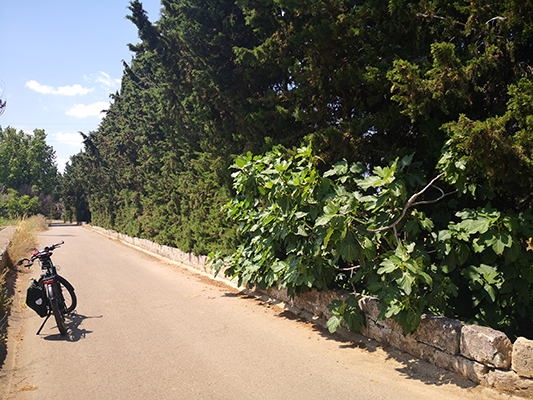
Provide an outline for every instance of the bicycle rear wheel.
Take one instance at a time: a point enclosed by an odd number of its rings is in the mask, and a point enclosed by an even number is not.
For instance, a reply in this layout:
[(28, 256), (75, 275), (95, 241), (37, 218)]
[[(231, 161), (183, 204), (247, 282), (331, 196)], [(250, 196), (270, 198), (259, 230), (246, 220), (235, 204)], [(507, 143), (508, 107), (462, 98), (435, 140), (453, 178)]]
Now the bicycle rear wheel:
[(57, 275), (57, 280), (59, 284), (60, 294), (60, 298), (64, 305), (64, 313), (67, 314), (71, 312), (76, 308), (77, 304), (77, 298), (73, 287), (66, 279), (61, 276)]
[(64, 316), (58, 300), (59, 296), (58, 290), (55, 283), (47, 284), (47, 291), (49, 299), (51, 309), (55, 319), (56, 323), (61, 335), (65, 335), (67, 332)]

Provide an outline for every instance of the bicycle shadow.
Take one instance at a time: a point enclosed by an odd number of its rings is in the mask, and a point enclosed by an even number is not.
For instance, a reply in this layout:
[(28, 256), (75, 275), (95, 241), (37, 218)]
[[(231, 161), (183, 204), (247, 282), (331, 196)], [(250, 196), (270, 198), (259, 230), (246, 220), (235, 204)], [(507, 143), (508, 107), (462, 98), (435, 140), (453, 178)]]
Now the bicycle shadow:
[(45, 340), (59, 341), (60, 340), (72, 342), (76, 342), (82, 339), (85, 339), (87, 335), (93, 333), (93, 331), (81, 328), (80, 327), (84, 320), (89, 319), (98, 318), (102, 318), (102, 315), (96, 316), (86, 316), (75, 312), (71, 314), (66, 316), (66, 321), (67, 333), (64, 337), (58, 333), (45, 336), (42, 338)]

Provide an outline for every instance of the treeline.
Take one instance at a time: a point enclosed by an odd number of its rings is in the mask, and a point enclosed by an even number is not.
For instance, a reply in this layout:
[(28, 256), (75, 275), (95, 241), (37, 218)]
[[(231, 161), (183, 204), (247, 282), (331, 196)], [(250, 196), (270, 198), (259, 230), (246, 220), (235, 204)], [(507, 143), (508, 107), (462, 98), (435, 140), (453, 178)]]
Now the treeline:
[(0, 126), (0, 218), (16, 218), (33, 215), (39, 213), (49, 218), (60, 218), (62, 214), (62, 205), (60, 201), (60, 175), (58, 174), (55, 157), (55, 153), (52, 147), (46, 144), (46, 135), (44, 130), (35, 130), (32, 135), (21, 131), (17, 132), (14, 128), (8, 127), (4, 129)]
[[(506, 305), (497, 304), (492, 288), (502, 284), (500, 269), (467, 271), (465, 263), (480, 262), (512, 268), (517, 255), (500, 258), (507, 247), (525, 254), (523, 239), (533, 235), (524, 228), (511, 244), (506, 236), (485, 237), (482, 251), (477, 236), (504, 226), (508, 234), (520, 219), (476, 230), (459, 225), (476, 218), (459, 214), (465, 210), (494, 210), (503, 219), (521, 215), (531, 208), (533, 131), (533, 2), (529, 0), (464, 0), (452, 2), (440, 0), (355, 0), (247, 1), (163, 0), (159, 21), (150, 22), (139, 1), (131, 2), (129, 19), (138, 27), (140, 43), (130, 46), (135, 57), (125, 67), (121, 87), (99, 129), (84, 136), (85, 150), (71, 159), (64, 176), (64, 199), (67, 216), (92, 220), (94, 224), (204, 255), (213, 249), (229, 254), (260, 232), (269, 237), (270, 257), (240, 250), (234, 259), (255, 270), (235, 270), (249, 278), (265, 266), (260, 262), (289, 260), (286, 268), (296, 265), (286, 238), (269, 229), (244, 224), (238, 234), (235, 221), (227, 218), (221, 207), (238, 192), (241, 209), (259, 209), (274, 204), (287, 212), (288, 198), (268, 194), (274, 186), (259, 188), (262, 177), (237, 175), (234, 189), (230, 166), (238, 154), (267, 155), (267, 160), (280, 156), (280, 168), (265, 169), (280, 178), (298, 173), (285, 169), (283, 160), (294, 166), (297, 147), (311, 148), (317, 176), (340, 176), (345, 182), (321, 181), (340, 190), (356, 190), (355, 183), (393, 166), (401, 175), (410, 168), (418, 172), (372, 185), (364, 184), (373, 200), (356, 200), (368, 210), (387, 210), (390, 218), (401, 215), (411, 194), (420, 192), (434, 177), (440, 181), (425, 192), (415, 213), (395, 225), (371, 239), (383, 244), (378, 253), (365, 253), (364, 262), (378, 266), (369, 273), (374, 281), (361, 283), (385, 299), (387, 316), (401, 316), (411, 328), (425, 306), (443, 313), (441, 305), (454, 296), (454, 286), (449, 286), (444, 297), (415, 271), (417, 285), (407, 285), (392, 294), (382, 286), (397, 287), (391, 274), (409, 267), (379, 267), (389, 256), (387, 246), (407, 259), (414, 250), (407, 238), (415, 231), (420, 245), (447, 229), (447, 247), (430, 249), (429, 266), (476, 278), (461, 281), (463, 286), (481, 284), (477, 298), (470, 296), (474, 319), (486, 319), (490, 310), (499, 314), (491, 325), (507, 325), (504, 313), (509, 311), (524, 324), (531, 320), (532, 308), (526, 295), (533, 282), (526, 265), (509, 272), (520, 288), (520, 299), (506, 297)], [(328, 271), (320, 281), (301, 278), (297, 287), (351, 285), (349, 276)], [(331, 259), (348, 268), (356, 268), (358, 259), (351, 250), (346, 257), (338, 250), (332, 250)], [(354, 177), (346, 177), (346, 171), (327, 172), (340, 160), (354, 166)], [(315, 227), (321, 211), (308, 209), (305, 222)], [(335, 238), (341, 247), (348, 231), (362, 229), (350, 225)], [(326, 228), (305, 240), (331, 239)], [(244, 170), (255, 164), (251, 155), (237, 166)], [(364, 227), (374, 231), (387, 222), (382, 219)], [(417, 292), (428, 300), (405, 304)], [(479, 309), (484, 299), (492, 300), (493, 308)], [(275, 277), (281, 279), (284, 269), (278, 264)], [(241, 221), (261, 222), (247, 215)], [(398, 167), (394, 160), (410, 160)], [(493, 254), (484, 251), (494, 244)], [(325, 207), (327, 198), (316, 203)], [(429, 202), (444, 195), (441, 202)], [(418, 235), (425, 228), (429, 236)]]
[[(527, 115), (527, 100), (513, 107), (519, 115), (510, 118), (507, 113), (511, 83), (522, 93), (529, 83), (532, 5), (530, 1), (470, 2), (375, 0), (361, 1), (237, 2), (229, 1), (162, 1), (161, 19), (151, 24), (139, 1), (131, 2), (129, 19), (138, 26), (141, 43), (131, 46), (135, 58), (125, 67), (121, 90), (112, 96), (113, 104), (99, 129), (86, 135), (85, 151), (73, 159), (65, 175), (81, 177), (94, 223), (205, 254), (212, 246), (231, 247), (233, 237), (219, 210), (232, 191), (228, 168), (234, 155), (249, 152), (260, 154), (280, 144), (288, 148), (308, 142), (327, 165), (344, 158), (373, 166), (411, 152), (431, 172), (448, 137), (455, 132), (489, 131), (491, 135), (466, 136), (458, 145), (470, 152), (479, 173), (489, 176), (494, 184), (507, 185), (511, 191), (502, 202), (527, 204), (529, 179), (520, 156), (527, 156), (528, 140), (521, 140), (523, 152), (507, 160), (506, 148), (496, 148), (497, 141), (519, 133)], [(70, 210), (78, 210), (77, 189), (66, 199)], [(497, 117), (502, 130), (489, 125)]]

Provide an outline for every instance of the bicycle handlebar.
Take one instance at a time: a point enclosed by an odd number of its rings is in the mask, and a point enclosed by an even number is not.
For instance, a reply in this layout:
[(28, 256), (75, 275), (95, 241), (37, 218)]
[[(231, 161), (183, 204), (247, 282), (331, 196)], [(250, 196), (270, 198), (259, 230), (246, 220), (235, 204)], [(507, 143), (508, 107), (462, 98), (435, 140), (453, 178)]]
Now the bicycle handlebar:
[(54, 244), (50, 246), (45, 247), (43, 251), (45, 252), (52, 251), (57, 248), (64, 244), (64, 241), (61, 241), (61, 242)]
[(35, 260), (36, 259), (46, 255), (54, 250), (64, 244), (64, 241), (61, 241), (61, 242), (47, 246), (44, 249), (36, 251), (33, 253), (30, 259), (24, 258), (17, 262), (17, 266), (23, 265), (24, 261), (28, 261), (28, 265), (24, 265), (28, 268), (32, 266)]

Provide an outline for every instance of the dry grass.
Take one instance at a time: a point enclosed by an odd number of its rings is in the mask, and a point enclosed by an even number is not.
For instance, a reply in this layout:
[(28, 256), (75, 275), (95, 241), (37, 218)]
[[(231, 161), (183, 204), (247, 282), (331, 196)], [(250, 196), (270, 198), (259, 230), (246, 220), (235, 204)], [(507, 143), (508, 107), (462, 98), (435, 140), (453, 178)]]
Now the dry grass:
[(32, 250), (34, 250), (37, 244), (36, 233), (48, 229), (48, 222), (44, 216), (39, 215), (28, 218), (22, 219), (19, 223), (16, 231), (11, 240), (11, 242), (7, 249), (9, 257), (14, 263), (18, 260), (29, 256)]
[(29, 256), (37, 244), (36, 233), (48, 229), (48, 221), (41, 215), (25, 218), (20, 221), (8, 247), (0, 271), (0, 341), (3, 341), (5, 321), (7, 317), (9, 307), (11, 303), (11, 298), (10, 294), (12, 290), (6, 281), (6, 277), (9, 272), (14, 270), (14, 265), (16, 261)]

